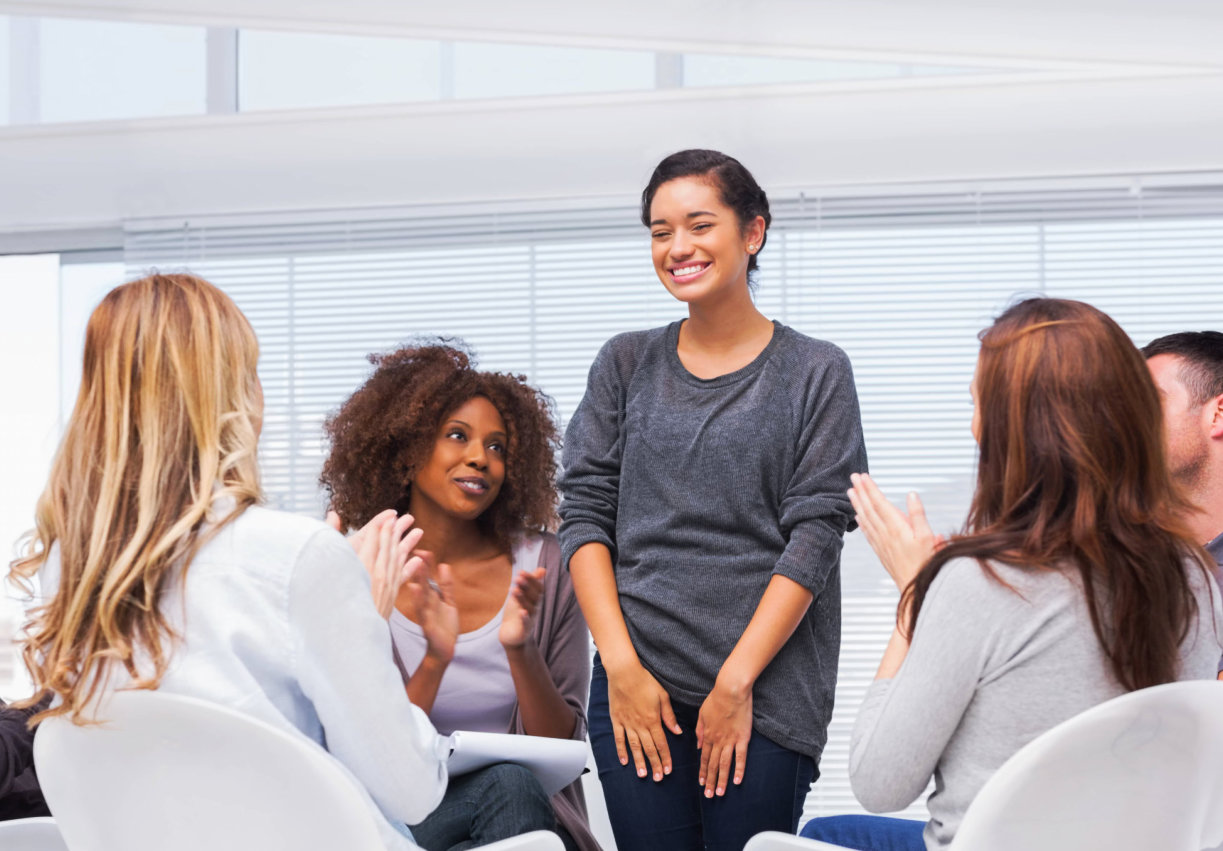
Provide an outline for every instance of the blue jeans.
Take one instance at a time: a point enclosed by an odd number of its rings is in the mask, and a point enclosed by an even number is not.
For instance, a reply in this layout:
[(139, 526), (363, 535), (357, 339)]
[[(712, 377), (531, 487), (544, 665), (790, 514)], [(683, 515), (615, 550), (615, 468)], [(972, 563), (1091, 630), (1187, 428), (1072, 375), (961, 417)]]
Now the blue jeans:
[(683, 734), (678, 736), (666, 731), (673, 766), (672, 773), (656, 783), (651, 777), (639, 778), (631, 757), (627, 766), (620, 765), (609, 715), (606, 672), (595, 655), (589, 709), (589, 734), (617, 846), (624, 851), (741, 851), (748, 839), (760, 831), (773, 830), (795, 833), (807, 792), (818, 773), (813, 758), (787, 749), (754, 730), (748, 746), (747, 770), (741, 785), (727, 784), (725, 796), (707, 799), (698, 780), (700, 753), (696, 746), (695, 728), (700, 708), (671, 701)]
[(433, 812), (420, 823), (411, 827), (416, 842), (428, 851), (462, 851), (535, 830), (556, 830), (557, 826), (553, 810), (537, 779), (529, 770), (516, 764), (500, 763), (463, 775), (451, 777), (443, 800)]
[(866, 815), (844, 815), (813, 819), (804, 826), (800, 836), (819, 840), (859, 851), (927, 851), (922, 833), (926, 823), (921, 821)]

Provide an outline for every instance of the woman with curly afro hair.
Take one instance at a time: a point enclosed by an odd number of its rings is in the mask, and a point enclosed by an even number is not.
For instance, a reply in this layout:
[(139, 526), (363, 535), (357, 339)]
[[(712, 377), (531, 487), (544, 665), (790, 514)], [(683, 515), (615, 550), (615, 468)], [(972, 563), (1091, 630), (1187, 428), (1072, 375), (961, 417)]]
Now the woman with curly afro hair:
[[(332, 448), (319, 479), (329, 493), (334, 526), (360, 528), (389, 510), (412, 515), (423, 535), (417, 552), (425, 557), (431, 580), (407, 582), (398, 592), (390, 621), (396, 654), (411, 702), (425, 710), (443, 735), (458, 729), (584, 739), (590, 672), (589, 635), (566, 571), (560, 569), (560, 548), (549, 528), (555, 525), (558, 434), (551, 399), (518, 376), (476, 370), (466, 349), (450, 344), (419, 344), (371, 358), (377, 369), (324, 425)], [(417, 841), (430, 851), (478, 845), (537, 829), (555, 829), (569, 849), (596, 851), (599, 847), (590, 832), (580, 785), (575, 783), (548, 801), (534, 776), (521, 767), (503, 764), (453, 778), (441, 806), (412, 830)]]

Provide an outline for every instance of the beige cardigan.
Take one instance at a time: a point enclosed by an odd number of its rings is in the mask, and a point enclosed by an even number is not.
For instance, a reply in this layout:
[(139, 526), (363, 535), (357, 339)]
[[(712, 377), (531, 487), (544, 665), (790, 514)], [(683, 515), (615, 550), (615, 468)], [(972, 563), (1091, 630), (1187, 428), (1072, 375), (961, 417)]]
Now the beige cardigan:
[[(554, 534), (545, 533), (538, 563), (546, 568), (544, 592), (535, 614), (533, 635), (556, 686), (575, 714), (575, 727), (572, 738), (584, 742), (587, 732), (586, 712), (591, 676), (591, 645), (588, 629), (574, 592), (568, 570), (561, 566), (559, 544)], [(551, 800), (558, 821), (571, 835), (581, 851), (602, 851), (590, 829), (585, 800), (580, 779), (554, 795)], [(516, 705), (509, 732), (525, 734)]]

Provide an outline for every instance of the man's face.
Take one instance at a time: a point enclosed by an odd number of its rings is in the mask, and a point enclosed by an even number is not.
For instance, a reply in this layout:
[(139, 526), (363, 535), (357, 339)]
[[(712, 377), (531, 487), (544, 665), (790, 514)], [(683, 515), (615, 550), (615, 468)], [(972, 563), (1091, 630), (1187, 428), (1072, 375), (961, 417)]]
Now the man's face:
[(1165, 424), (1168, 464), (1173, 477), (1184, 484), (1192, 486), (1205, 474), (1209, 455), (1209, 422), (1206, 416), (1207, 405), (1196, 405), (1180, 376), (1182, 359), (1174, 355), (1162, 354), (1148, 359), (1147, 364), (1160, 395)]

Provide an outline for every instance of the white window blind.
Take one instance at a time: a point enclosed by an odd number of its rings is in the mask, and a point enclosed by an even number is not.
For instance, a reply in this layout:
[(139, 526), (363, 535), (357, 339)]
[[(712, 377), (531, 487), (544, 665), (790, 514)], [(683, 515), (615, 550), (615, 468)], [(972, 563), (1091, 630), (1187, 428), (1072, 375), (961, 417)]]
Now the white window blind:
[[(774, 223), (763, 255), (758, 302), (765, 314), (845, 348), (854, 365), (872, 471), (892, 497), (918, 489), (937, 528), (950, 532), (962, 519), (972, 487), (975, 447), (969, 433), (971, 380), (979, 331), (1017, 295), (1042, 293), (1086, 300), (1112, 314), (1140, 345), (1166, 332), (1223, 327), (1223, 177), (1201, 175), (1170, 179), (1011, 183), (986, 188), (938, 187), (825, 195), (773, 192)], [(475, 348), (484, 368), (522, 373), (556, 399), (563, 425), (582, 396), (587, 368), (601, 343), (617, 332), (661, 325), (685, 314), (653, 276), (647, 236), (632, 202), (595, 206), (575, 201), (521, 207), (443, 208), (164, 222), (132, 222), (127, 229), (125, 256), (130, 273), (188, 268), (225, 288), (251, 319), (259, 336), (267, 411), (260, 450), (269, 502), (276, 507), (319, 516), (324, 508), (316, 480), (325, 450), (319, 424), (368, 375), (367, 353), (390, 349), (418, 335), (460, 336)], [(861, 811), (849, 790), (846, 765), (852, 721), (890, 633), (897, 595), (860, 535), (850, 535), (843, 559), (843, 636), (837, 704), (818, 781), (807, 801), (807, 816)], [(924, 818), (922, 800), (906, 814)]]

